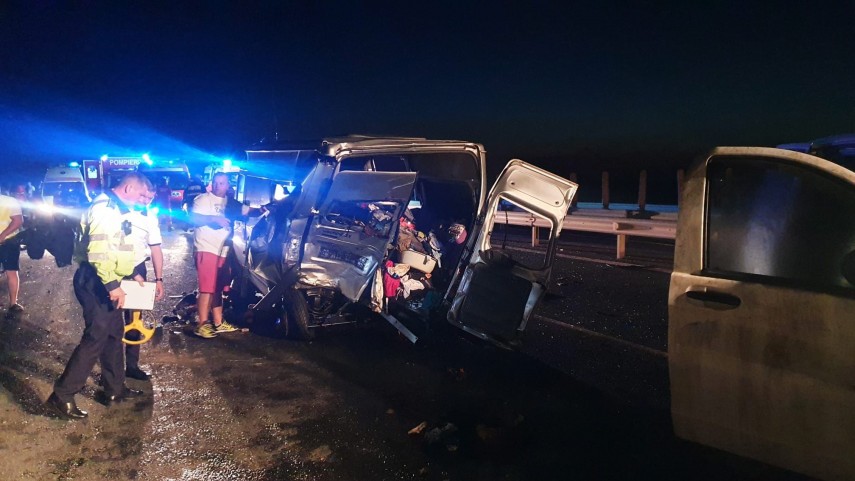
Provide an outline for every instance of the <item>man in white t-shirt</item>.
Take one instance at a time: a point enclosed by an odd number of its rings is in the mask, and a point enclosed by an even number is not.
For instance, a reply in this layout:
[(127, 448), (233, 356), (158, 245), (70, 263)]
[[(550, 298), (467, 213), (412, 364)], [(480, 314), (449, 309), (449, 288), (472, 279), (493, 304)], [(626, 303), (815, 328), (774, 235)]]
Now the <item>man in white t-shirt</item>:
[(231, 223), (225, 216), (229, 179), (225, 173), (217, 173), (212, 178), (210, 191), (199, 195), (194, 199), (190, 219), (196, 227), (194, 231), (194, 254), (199, 286), (199, 293), (197, 301), (198, 321), (195, 334), (203, 338), (213, 338), (219, 333), (237, 331), (235, 327), (223, 319), (222, 292), (231, 280), (231, 274), (226, 259), (229, 247), (227, 242), (231, 236)]
[[(129, 278), (139, 281), (146, 281), (147, 275), (146, 260), (150, 258), (154, 269), (156, 288), (156, 300), (160, 300), (164, 297), (163, 278), (163, 265), (162, 238), (157, 215), (148, 210), (155, 196), (155, 189), (150, 186), (143, 195), (145, 208), (139, 209), (132, 209), (125, 217), (131, 222), (132, 230), (130, 237), (134, 245), (135, 261), (135, 269)], [(139, 367), (140, 345), (126, 344), (125, 349), (126, 369), (125, 373), (126, 377), (145, 381), (149, 379), (149, 375)], [(138, 332), (131, 331), (125, 335), (130, 340), (136, 341), (141, 338)], [(129, 320), (126, 315), (126, 324)]]
[(18, 272), (19, 268), (20, 246), (19, 240), (16, 236), (22, 231), (23, 217), (21, 205), (16, 198), (0, 194), (0, 265), (5, 272), (8, 281), (9, 301), (9, 312), (21, 312), (24, 308), (18, 303), (19, 281)]

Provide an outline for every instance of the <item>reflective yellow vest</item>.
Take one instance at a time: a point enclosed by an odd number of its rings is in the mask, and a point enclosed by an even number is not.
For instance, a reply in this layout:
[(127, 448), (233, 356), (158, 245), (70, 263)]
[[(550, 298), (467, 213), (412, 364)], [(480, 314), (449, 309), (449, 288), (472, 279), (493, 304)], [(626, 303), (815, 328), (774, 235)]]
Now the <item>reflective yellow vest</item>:
[(130, 236), (132, 225), (124, 216), (129, 210), (113, 192), (109, 191), (98, 195), (81, 219), (81, 234), (77, 248), (77, 257), (80, 262), (87, 262), (94, 266), (100, 279), (108, 291), (119, 287), (121, 279), (131, 274), (135, 266), (134, 244)]

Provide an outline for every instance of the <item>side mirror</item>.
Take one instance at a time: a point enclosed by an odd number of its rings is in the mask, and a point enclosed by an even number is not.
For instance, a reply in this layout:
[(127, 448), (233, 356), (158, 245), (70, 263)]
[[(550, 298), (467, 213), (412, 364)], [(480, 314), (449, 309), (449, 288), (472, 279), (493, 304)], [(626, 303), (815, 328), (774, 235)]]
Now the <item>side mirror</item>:
[(851, 285), (855, 286), (855, 250), (843, 256), (843, 261), (841, 267), (841, 272), (845, 280)]

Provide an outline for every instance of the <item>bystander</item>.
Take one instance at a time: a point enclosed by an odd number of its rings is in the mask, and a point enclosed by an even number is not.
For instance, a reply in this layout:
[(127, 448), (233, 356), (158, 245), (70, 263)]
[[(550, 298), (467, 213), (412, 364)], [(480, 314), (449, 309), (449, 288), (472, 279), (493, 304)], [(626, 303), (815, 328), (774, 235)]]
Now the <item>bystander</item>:
[(23, 223), (23, 217), (21, 205), (15, 197), (0, 194), (0, 266), (5, 272), (8, 284), (9, 306), (9, 312), (20, 312), (24, 309), (18, 302), (20, 280), (19, 275), (20, 241), (16, 236), (20, 233)]

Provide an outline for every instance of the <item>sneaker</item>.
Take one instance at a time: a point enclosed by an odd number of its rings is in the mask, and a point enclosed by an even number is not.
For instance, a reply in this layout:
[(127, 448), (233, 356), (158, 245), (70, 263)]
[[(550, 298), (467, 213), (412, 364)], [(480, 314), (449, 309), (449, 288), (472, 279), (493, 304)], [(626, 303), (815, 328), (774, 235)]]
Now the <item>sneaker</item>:
[(208, 339), (216, 337), (217, 333), (214, 327), (209, 323), (205, 323), (198, 327), (194, 330), (194, 334), (199, 337)]
[(222, 333), (233, 332), (239, 329), (226, 321), (224, 319), (221, 324), (213, 326), (214, 330), (218, 333)]
[(8, 308), (9, 312), (19, 313), (23, 311), (24, 310), (23, 306), (17, 303), (16, 303), (14, 304), (13, 304)]

